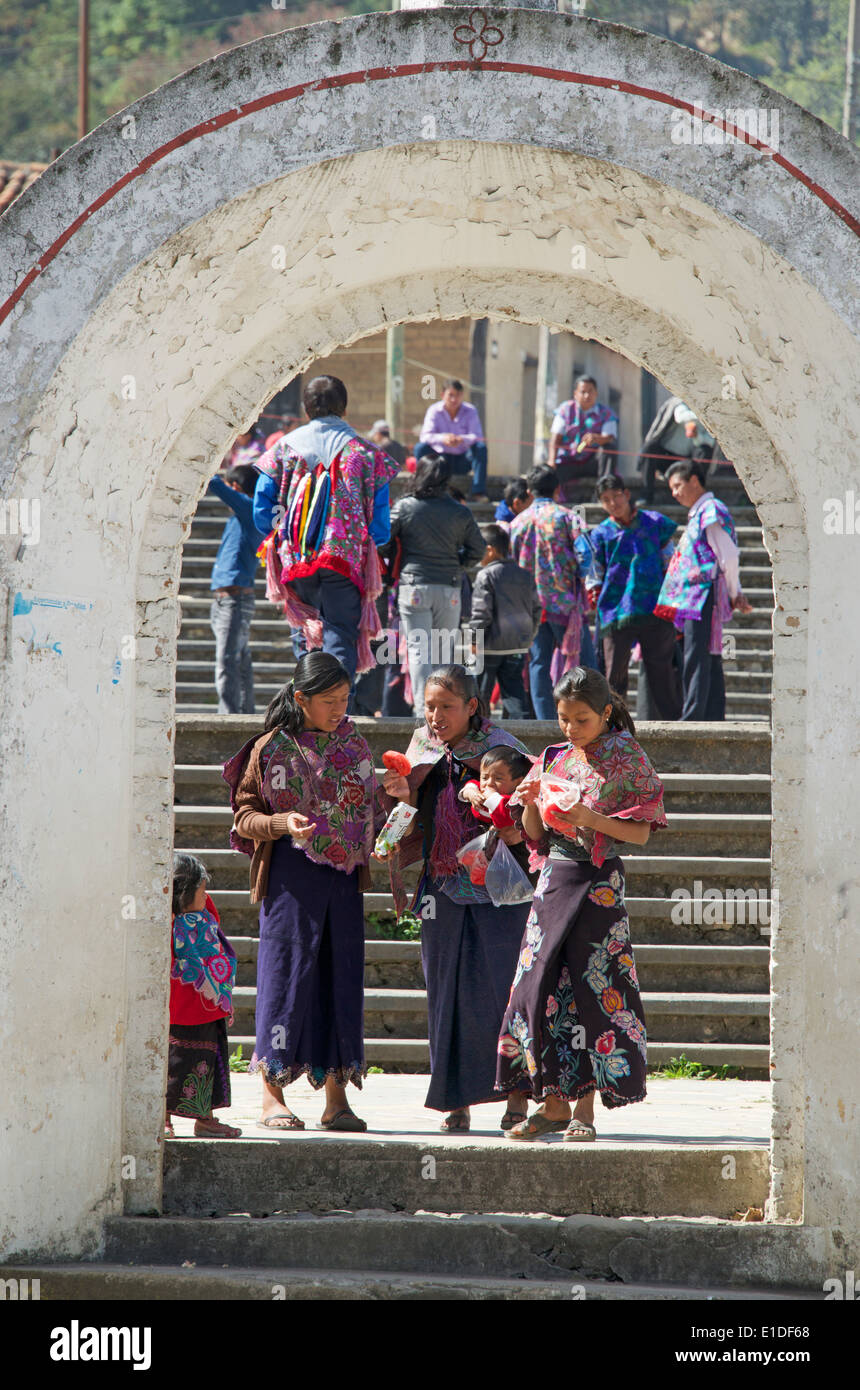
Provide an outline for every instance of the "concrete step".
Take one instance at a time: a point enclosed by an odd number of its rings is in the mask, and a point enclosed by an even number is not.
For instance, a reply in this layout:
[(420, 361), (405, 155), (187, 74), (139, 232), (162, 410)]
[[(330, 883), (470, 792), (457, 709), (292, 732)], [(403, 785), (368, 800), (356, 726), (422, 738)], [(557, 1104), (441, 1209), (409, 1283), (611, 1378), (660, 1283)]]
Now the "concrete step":
[[(721, 813), (767, 815), (770, 807), (771, 780), (768, 774), (668, 773), (662, 775), (665, 805), (669, 816), (681, 812), (698, 812), (706, 814), (716, 805)], [(221, 764), (177, 764), (174, 770), (175, 797), (178, 805), (226, 805), (228, 790), (223, 780)], [(376, 769), (379, 778), (384, 770), (381, 765)]]
[[(164, 1215), (201, 1216), (379, 1210), (468, 1213), (521, 1211), (525, 1200), (533, 1210), (551, 1215), (719, 1217), (726, 1220), (751, 1206), (762, 1207), (768, 1188), (768, 1146), (739, 1143), (618, 1143), (575, 1145), (550, 1140), (538, 1144), (482, 1143), (463, 1135), (454, 1146), (445, 1136), (387, 1140), (375, 1134), (332, 1136), (305, 1131), (274, 1138), (241, 1138), (226, 1144), (210, 1140), (166, 1140), (164, 1162)], [(734, 1157), (734, 1181), (724, 1181), (725, 1157)]]
[[(767, 951), (771, 916), (771, 904), (766, 890), (761, 890), (752, 902), (743, 898), (721, 902), (692, 896), (687, 902), (657, 897), (627, 896), (626, 901), (634, 945), (638, 950), (646, 945), (722, 947), (763, 946)], [(228, 935), (249, 939), (258, 937), (259, 904), (250, 904), (247, 887), (236, 889), (213, 889), (212, 894), (220, 915), (223, 928)], [(406, 943), (381, 936), (384, 930), (390, 931), (394, 920), (393, 900), (389, 892), (364, 894), (365, 930), (367, 943), (396, 947)], [(695, 891), (700, 893), (714, 886), (705, 882)]]
[[(696, 881), (721, 889), (769, 890), (770, 864), (769, 858), (682, 856), (667, 853), (662, 855), (625, 855), (626, 887), (633, 896), (670, 898), (677, 889), (694, 894)], [(245, 855), (230, 849), (210, 847), (185, 838), (184, 832), (177, 832), (176, 849), (199, 855), (213, 875), (218, 889), (248, 889), (249, 860)], [(375, 891), (386, 893), (385, 865), (373, 863), (371, 869)], [(404, 880), (408, 887), (416, 883), (417, 867), (405, 871)]]
[[(698, 1042), (692, 1041), (654, 1042), (648, 1041), (648, 1071), (652, 1072), (665, 1067), (683, 1055), (689, 1060), (713, 1068), (728, 1066), (735, 1069), (743, 1080), (770, 1080), (770, 1047), (766, 1043)], [(429, 1042), (425, 1039), (388, 1037), (378, 1038), (364, 1037), (365, 1059), (368, 1066), (377, 1066), (386, 1072), (408, 1074), (429, 1074)], [(248, 1062), (255, 1051), (255, 1037), (250, 1034), (230, 1033), (231, 1053), (241, 1047), (243, 1058)]]
[[(43, 1300), (74, 1301), (265, 1301), (288, 1298), (290, 1303), (328, 1301), (562, 1301), (569, 1303), (572, 1298), (615, 1302), (700, 1301), (703, 1296), (701, 1284), (680, 1285), (561, 1279), (536, 1279), (430, 1275), (391, 1275), (369, 1271), (347, 1272), (282, 1268), (251, 1269), (179, 1268), (169, 1265), (128, 1266), (101, 1261), (83, 1264), (14, 1266), (3, 1272), (7, 1278), (40, 1279)], [(782, 1301), (786, 1299), (811, 1298), (816, 1295), (756, 1288), (709, 1288), (706, 1297), (711, 1301)]]
[[(769, 711), (772, 703), (770, 674), (765, 672), (744, 672), (729, 666), (725, 671), (726, 704), (727, 712), (743, 715)], [(177, 703), (184, 706), (188, 702), (217, 705), (218, 698), (214, 682), (214, 668), (205, 663), (182, 663), (178, 668), (175, 688)], [(257, 668), (254, 673), (254, 687), (257, 706), (263, 709), (294, 674), (294, 662), (280, 666), (272, 665)], [(634, 673), (629, 681), (628, 702), (635, 714), (635, 701), (638, 688), (638, 677)]]
[(779, 1266), (782, 1290), (820, 1292), (821, 1285), (798, 1250), (795, 1227), (734, 1222), (653, 1217), (625, 1219), (586, 1215), (554, 1216), (412, 1215), (370, 1211), (357, 1215), (209, 1218), (165, 1216), (158, 1220), (112, 1216), (106, 1223), (105, 1261), (119, 1265), (180, 1267), (187, 1259), (201, 1271), (227, 1266), (230, 1270), (284, 1268), (433, 1276), (505, 1279), (570, 1285), (572, 1279), (683, 1285), (697, 1281), (700, 1288), (755, 1289), (767, 1267)]
[[(640, 982), (644, 991), (686, 993), (706, 992), (768, 995), (770, 950), (767, 945), (745, 946), (681, 946), (644, 944), (635, 946), (635, 958)], [(419, 941), (367, 940), (365, 946), (365, 986), (369, 989), (424, 990)], [(256, 968), (259, 936), (230, 935), (229, 939), (237, 956), (237, 985), (252, 988), (256, 985)]]
[[(731, 724), (642, 722), (637, 725), (637, 735), (660, 775), (671, 772), (770, 773), (771, 731), (759, 723), (741, 722)], [(179, 764), (224, 763), (251, 736), (260, 730), (258, 715), (221, 716), (216, 713), (202, 715), (179, 712), (176, 719), (176, 759)], [(373, 719), (358, 717), (354, 723), (369, 743), (377, 766), (386, 749), (405, 749), (417, 724), (413, 719)], [(534, 754), (561, 740), (556, 722), (534, 721), (506, 721), (506, 728)]]
[[(729, 855), (769, 854), (771, 817), (765, 814), (678, 813), (669, 816), (667, 827), (654, 834), (648, 842), (648, 851), (670, 855), (695, 854), (718, 850)], [(207, 804), (197, 805), (179, 804), (174, 807), (175, 834), (187, 845), (195, 845), (202, 849), (227, 844), (233, 819), (229, 806)]]
[[(770, 995), (705, 992), (651, 993), (644, 991), (642, 995), (649, 1041), (675, 1043), (686, 1039), (701, 1043), (768, 1043)], [(391, 1037), (423, 1039), (427, 1037), (427, 998), (424, 989), (399, 989), (366, 987), (364, 993), (364, 1025), (367, 1036), (377, 1038)], [(251, 1036), (255, 1031), (255, 1013), (256, 989), (252, 986), (236, 986), (233, 992), (234, 1022), (230, 1031), (240, 1036)]]

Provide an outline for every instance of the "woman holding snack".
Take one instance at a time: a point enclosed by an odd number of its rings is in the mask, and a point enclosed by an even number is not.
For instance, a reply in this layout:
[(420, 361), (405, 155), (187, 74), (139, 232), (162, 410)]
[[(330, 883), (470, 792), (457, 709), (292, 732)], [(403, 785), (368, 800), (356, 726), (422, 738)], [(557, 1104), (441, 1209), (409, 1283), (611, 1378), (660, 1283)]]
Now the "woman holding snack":
[(511, 799), (511, 810), (520, 804), (523, 833), (543, 863), (498, 1044), (497, 1090), (506, 1093), (526, 1087), (542, 1106), (508, 1134), (511, 1139), (530, 1142), (551, 1131), (564, 1131), (566, 1141), (595, 1140), (594, 1101), (597, 1090), (606, 1108), (629, 1104), (646, 1098), (646, 1031), (624, 900), (624, 864), (617, 854), (623, 843), (646, 845), (652, 830), (666, 826), (660, 781), (639, 742), (625, 704), (598, 671), (578, 666), (561, 678), (554, 691), (560, 727), (567, 741), (548, 748)]
[(283, 1089), (304, 1073), (315, 1090), (325, 1086), (326, 1101), (320, 1127), (331, 1130), (364, 1131), (367, 1125), (351, 1111), (344, 1086), (350, 1081), (360, 1089), (365, 1072), (363, 1034), (364, 931), (362, 890), (369, 886), (368, 861), (374, 845), (376, 785), (371, 749), (346, 716), (350, 687), (349, 673), (333, 655), (316, 650), (300, 658), (292, 681), (273, 699), (266, 713), (263, 735), (253, 738), (223, 767), (235, 816), (230, 845), (251, 856), (251, 901), (261, 903), (256, 1008), (256, 1048), (251, 1067), (263, 1073), (262, 1127), (274, 1130), (305, 1128), (285, 1103)]
[[(470, 1127), (469, 1106), (493, 1100), (496, 1044), (517, 960), (529, 904), (495, 907), (485, 889), (473, 882), (456, 854), (475, 834), (476, 822), (468, 803), (458, 799), (459, 790), (476, 775), (485, 752), (501, 745), (527, 752), (515, 738), (486, 718), (474, 678), (460, 665), (433, 670), (425, 685), (425, 725), (415, 732), (406, 754), (410, 769), (407, 775), (393, 767), (386, 772), (383, 785), (388, 796), (417, 809), (417, 815), (397, 847), (400, 867), (424, 858), (424, 870), (415, 899), (420, 911), (422, 962), (427, 986), (431, 1072), (426, 1108), (449, 1112), (441, 1127), (446, 1132), (467, 1132)], [(513, 1085), (501, 1128), (508, 1129), (527, 1115), (527, 1104)], [(513, 826), (497, 831), (504, 843), (519, 843), (521, 833)], [(403, 895), (392, 871), (396, 905), (401, 910)]]

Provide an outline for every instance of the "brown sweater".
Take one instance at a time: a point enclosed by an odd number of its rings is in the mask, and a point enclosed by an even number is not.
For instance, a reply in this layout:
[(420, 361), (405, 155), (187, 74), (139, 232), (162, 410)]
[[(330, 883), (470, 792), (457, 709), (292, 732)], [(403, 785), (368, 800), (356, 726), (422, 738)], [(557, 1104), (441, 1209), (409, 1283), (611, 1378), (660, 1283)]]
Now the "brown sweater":
[[(255, 847), (250, 866), (250, 901), (256, 904), (266, 898), (272, 853), (275, 841), (289, 834), (287, 823), (288, 812), (272, 814), (263, 796), (262, 785), (261, 753), (275, 734), (271, 731), (263, 735), (254, 745), (235, 795), (234, 827), (239, 835), (254, 842)], [(368, 866), (359, 866), (359, 889), (366, 892), (371, 887), (370, 872)]]
[(274, 841), (289, 833), (287, 825), (287, 813), (271, 814), (262, 794), (262, 772), (260, 764), (261, 753), (273, 736), (273, 732), (267, 732), (255, 743), (236, 793), (236, 807), (234, 815), (234, 827), (242, 837), (255, 841), (255, 847), (250, 867), (250, 899), (253, 904), (265, 899)]

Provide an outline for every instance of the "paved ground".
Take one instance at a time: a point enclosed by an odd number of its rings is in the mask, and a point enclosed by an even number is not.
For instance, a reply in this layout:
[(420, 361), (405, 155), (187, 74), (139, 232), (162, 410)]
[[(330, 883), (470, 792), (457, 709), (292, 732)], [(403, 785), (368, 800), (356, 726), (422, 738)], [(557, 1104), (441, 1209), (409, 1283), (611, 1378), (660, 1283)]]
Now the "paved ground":
[[(639, 1144), (644, 1146), (717, 1144), (763, 1146), (769, 1144), (771, 1117), (771, 1086), (769, 1082), (668, 1080), (655, 1079), (648, 1082), (648, 1098), (639, 1105), (608, 1110), (597, 1104), (596, 1121), (599, 1138), (608, 1146)], [(401, 1143), (432, 1135), (435, 1140), (456, 1146), (462, 1139), (438, 1133), (442, 1115), (424, 1108), (428, 1077), (420, 1075), (383, 1075), (369, 1075), (361, 1092), (349, 1087), (350, 1103), (368, 1124), (368, 1135), (329, 1135), (315, 1128), (323, 1108), (323, 1092), (314, 1092), (306, 1081), (298, 1081), (286, 1092), (290, 1108), (306, 1122), (307, 1133), (336, 1142), (383, 1138)], [(279, 1133), (258, 1129), (260, 1077), (235, 1072), (232, 1077), (232, 1106), (229, 1111), (218, 1110), (218, 1118), (242, 1127), (243, 1138), (278, 1139)], [(473, 1108), (470, 1142), (489, 1145), (509, 1142), (496, 1127), (505, 1107), (501, 1104)], [(192, 1135), (194, 1121), (176, 1117), (175, 1130), (178, 1138)], [(300, 1141), (302, 1134), (288, 1131), (282, 1137)], [(544, 1142), (561, 1142), (560, 1133)]]

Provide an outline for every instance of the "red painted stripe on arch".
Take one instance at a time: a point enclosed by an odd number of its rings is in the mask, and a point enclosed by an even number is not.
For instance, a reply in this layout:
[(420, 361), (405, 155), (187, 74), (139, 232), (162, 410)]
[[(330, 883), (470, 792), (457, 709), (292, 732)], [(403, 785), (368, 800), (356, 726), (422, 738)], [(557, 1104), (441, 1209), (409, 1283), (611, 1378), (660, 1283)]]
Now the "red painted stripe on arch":
[(819, 199), (856, 235), (860, 236), (860, 222), (825, 189), (782, 155), (742, 129), (700, 110), (692, 104), (663, 92), (620, 80), (520, 63), (495, 61), (477, 63), (465, 60), (442, 61), (374, 68), (334, 75), (282, 89), (233, 108), (190, 128), (159, 147), (111, 185), (70, 224), (43, 254), (0, 308), (0, 325), (6, 319), (29, 287), (91, 216), (105, 206), (123, 189), (175, 150), (226, 127), (250, 114), (294, 100), (309, 93), (338, 89), (367, 82), (384, 81), (442, 71), (493, 71), (535, 76), (541, 79), (618, 91), (662, 104), (698, 116), (706, 123), (712, 123), (729, 135), (762, 151)]

